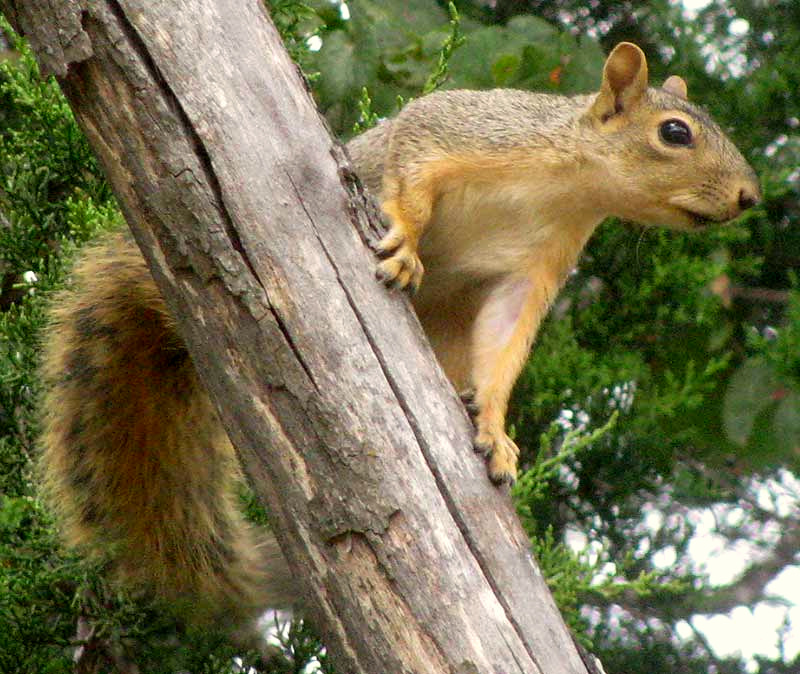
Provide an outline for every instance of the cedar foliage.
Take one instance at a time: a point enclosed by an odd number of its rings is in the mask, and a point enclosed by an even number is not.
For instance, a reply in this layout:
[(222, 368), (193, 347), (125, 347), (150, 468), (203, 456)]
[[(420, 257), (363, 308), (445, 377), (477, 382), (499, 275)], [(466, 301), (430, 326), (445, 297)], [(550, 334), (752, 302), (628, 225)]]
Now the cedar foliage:
[[(295, 59), (301, 64), (332, 127), (344, 138), (432, 86), (485, 88), (507, 86), (565, 93), (592, 91), (598, 83), (604, 52), (624, 38), (645, 48), (655, 83), (676, 72), (688, 80), (690, 92), (731, 134), (762, 177), (765, 202), (733, 225), (690, 236), (608, 222), (596, 235), (545, 325), (515, 395), (509, 421), (522, 452), (523, 472), (513, 494), (535, 551), (568, 623), (611, 672), (745, 672), (748, 664), (743, 658), (718, 656), (700, 631), (685, 630), (694, 617), (726, 613), (738, 605), (737, 592), (748, 591), (750, 609), (769, 599), (766, 583), (795, 561), (779, 544), (800, 535), (797, 484), (800, 438), (800, 298), (793, 270), (800, 262), (799, 170), (800, 9), (792, 2), (774, 2), (767, 13), (755, 0), (709, 3), (691, 23), (668, 0), (640, 3), (515, 0), (457, 2), (458, 20), (443, 2), (351, 0), (348, 15), (329, 0), (271, 0), (272, 13)], [(157, 610), (105, 586), (101, 572), (58, 548), (54, 522), (38, 496), (35, 471), (37, 342), (48, 292), (63, 284), (73, 252), (100, 231), (122, 222), (111, 194), (55, 83), (42, 80), (24, 44), (2, 23), (0, 58), (0, 672), (76, 672), (72, 659), (79, 624), (90, 629), (79, 671), (110, 671), (134, 660), (143, 672), (231, 672), (235, 671), (302, 672), (312, 662), (332, 672), (311, 629), (299, 621), (283, 639), (287, 658), (267, 664), (237, 651), (214, 635), (187, 634)], [(725, 544), (754, 540), (762, 549), (730, 583), (713, 585), (688, 553), (703, 512), (719, 516), (714, 533)], [(797, 671), (800, 659), (778, 648), (778, 655), (749, 662), (773, 673)], [(788, 625), (764, 651), (788, 637)]]

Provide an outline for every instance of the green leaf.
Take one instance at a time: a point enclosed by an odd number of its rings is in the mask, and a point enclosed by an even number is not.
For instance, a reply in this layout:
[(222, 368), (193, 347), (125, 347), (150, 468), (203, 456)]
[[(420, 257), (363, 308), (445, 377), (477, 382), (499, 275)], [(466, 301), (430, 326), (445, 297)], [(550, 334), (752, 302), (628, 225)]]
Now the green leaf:
[(566, 91), (577, 93), (588, 93), (597, 91), (601, 82), (604, 57), (602, 49), (595, 40), (583, 39), (576, 46), (571, 39), (570, 44), (563, 54), (564, 64), (561, 76), (561, 87)]
[(725, 396), (723, 407), (723, 426), (726, 436), (733, 442), (744, 447), (750, 438), (756, 418), (773, 400), (773, 394), (778, 387), (774, 373), (760, 356), (747, 360), (731, 377)]
[(800, 394), (792, 391), (787, 393), (786, 397), (781, 400), (775, 412), (773, 428), (777, 445), (789, 455), (800, 458)]
[(319, 85), (319, 94), (325, 99), (333, 101), (344, 100), (350, 93), (356, 79), (356, 56), (353, 42), (344, 31), (333, 31), (325, 36), (319, 54), (318, 65), (321, 75)]
[(515, 54), (503, 54), (491, 65), (492, 76), (497, 86), (504, 86), (515, 76), (520, 64), (521, 58)]
[(450, 61), (450, 68), (451, 78), (449, 84), (455, 87), (478, 88), (492, 88), (495, 84), (492, 69), (493, 57), (499, 53), (513, 53), (515, 46), (508, 43), (505, 29), (498, 27), (484, 27), (470, 33), (466, 43), (454, 53)]
[(474, 88), (487, 88), (497, 86), (509, 86), (532, 90), (554, 90), (569, 93), (594, 90), (599, 86), (603, 55), (599, 44), (589, 39), (578, 41), (570, 35), (559, 33), (554, 26), (540, 19), (529, 16), (519, 16), (511, 19), (507, 25), (480, 28), (469, 33), (466, 44), (453, 55), (450, 64), (453, 85)]
[(510, 19), (507, 25), (507, 30), (509, 34), (518, 36), (528, 43), (539, 43), (547, 41), (555, 37), (558, 33), (557, 29), (550, 23), (540, 18), (529, 15), (519, 15)]
[(0, 530), (11, 533), (16, 531), (27, 516), (31, 508), (29, 502), (25, 499), (21, 497), (3, 497), (0, 501)]
[(760, 466), (784, 463), (788, 457), (796, 457), (800, 448), (800, 394), (790, 388), (764, 358), (759, 356), (748, 359), (732, 376), (723, 403), (723, 426), (726, 434), (731, 441), (749, 450), (749, 458)]

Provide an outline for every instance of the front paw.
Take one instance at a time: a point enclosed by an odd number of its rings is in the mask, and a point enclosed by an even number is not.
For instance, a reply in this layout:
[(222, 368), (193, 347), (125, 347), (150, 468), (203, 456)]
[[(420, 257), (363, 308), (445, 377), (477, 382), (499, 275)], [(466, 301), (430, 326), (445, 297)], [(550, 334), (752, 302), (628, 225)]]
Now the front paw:
[(393, 229), (382, 239), (377, 248), (378, 255), (382, 260), (377, 267), (376, 275), (385, 285), (401, 289), (407, 289), (414, 293), (418, 290), (424, 272), (424, 268), (416, 252), (416, 245), (412, 244), (402, 231)]
[(486, 456), (489, 478), (495, 484), (513, 484), (516, 479), (519, 448), (503, 430), (494, 432), (480, 429), (474, 440), (474, 448)]

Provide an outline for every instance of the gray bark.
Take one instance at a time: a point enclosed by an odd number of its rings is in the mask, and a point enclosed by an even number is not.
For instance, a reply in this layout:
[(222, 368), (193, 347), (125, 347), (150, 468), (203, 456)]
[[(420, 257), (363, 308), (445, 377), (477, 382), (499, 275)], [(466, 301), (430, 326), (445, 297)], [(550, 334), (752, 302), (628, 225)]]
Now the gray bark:
[(5, 15), (29, 38), (43, 69), (56, 75), (101, 162), (259, 496), (274, 514), (278, 538), (303, 588), (309, 613), (322, 630), (340, 672), (419, 672), (583, 674), (587, 671), (553, 602), (505, 492), (489, 484), (482, 459), (471, 451), (471, 423), (436, 363), (406, 300), (375, 283), (369, 243), (377, 230), (340, 149), (330, 137), (263, 7), (255, 0), (0, 0)]

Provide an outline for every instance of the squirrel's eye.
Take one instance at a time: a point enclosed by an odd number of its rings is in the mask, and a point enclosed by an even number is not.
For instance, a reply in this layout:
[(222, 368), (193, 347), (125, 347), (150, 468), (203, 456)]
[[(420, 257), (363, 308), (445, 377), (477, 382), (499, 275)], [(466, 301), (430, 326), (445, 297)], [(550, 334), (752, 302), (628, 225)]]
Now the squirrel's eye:
[(686, 123), (678, 119), (671, 119), (662, 123), (659, 128), (659, 133), (662, 140), (666, 143), (670, 145), (689, 146), (692, 142), (692, 134), (690, 129)]

